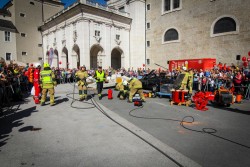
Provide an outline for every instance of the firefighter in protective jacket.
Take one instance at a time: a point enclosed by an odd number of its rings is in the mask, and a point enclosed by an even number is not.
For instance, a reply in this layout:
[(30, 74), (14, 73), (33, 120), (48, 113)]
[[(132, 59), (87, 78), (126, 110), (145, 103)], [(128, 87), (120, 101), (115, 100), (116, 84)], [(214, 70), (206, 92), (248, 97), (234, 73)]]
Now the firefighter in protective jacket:
[(136, 78), (132, 78), (131, 80), (130, 78), (129, 85), (129, 91), (130, 89), (129, 96), (129, 101), (127, 102), (131, 103), (134, 95), (137, 93), (139, 94), (142, 101), (145, 101), (145, 98), (143, 92), (142, 86), (142, 82)]
[(127, 96), (128, 92), (128, 83), (126, 80), (122, 82), (119, 82), (116, 86), (116, 90), (120, 91), (119, 92), (117, 96), (120, 100), (125, 100)]
[(189, 93), (192, 94), (193, 76), (193, 72), (192, 70), (188, 71), (187, 72), (187, 68), (185, 67), (183, 67), (183, 72), (181, 73), (185, 75), (182, 81), (181, 82), (181, 88), (179, 89), (187, 90), (188, 88)]
[(44, 69), (40, 72), (40, 76), (42, 91), (41, 105), (44, 105), (46, 99), (47, 93), (49, 90), (50, 98), (50, 105), (53, 106), (55, 104), (54, 99), (54, 95), (55, 91), (54, 90), (54, 86), (58, 85), (57, 84), (55, 78), (55, 76), (51, 69), (49, 64), (48, 63), (44, 63)]
[(190, 69), (189, 72), (188, 80), (188, 84), (189, 94), (192, 94), (193, 84), (193, 76), (194, 74), (192, 69)]
[(180, 73), (184, 75), (184, 77), (181, 82), (181, 85), (180, 89), (185, 90), (187, 90), (187, 86), (188, 82), (189, 74), (186, 70), (187, 70), (186, 67), (182, 67), (182, 72)]
[(75, 73), (77, 74), (75, 74), (78, 86), (79, 92), (79, 96), (81, 101), (85, 99), (86, 101), (87, 99), (87, 84), (86, 80), (88, 76), (88, 74), (86, 70), (86, 67), (84, 66), (82, 66), (78, 72)]

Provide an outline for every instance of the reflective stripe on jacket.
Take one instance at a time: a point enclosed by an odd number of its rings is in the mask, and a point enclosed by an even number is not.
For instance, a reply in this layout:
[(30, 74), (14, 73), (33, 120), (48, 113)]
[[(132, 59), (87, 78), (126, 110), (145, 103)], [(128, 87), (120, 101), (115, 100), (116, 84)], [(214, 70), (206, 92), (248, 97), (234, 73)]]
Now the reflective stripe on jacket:
[(52, 72), (51, 70), (42, 70), (40, 73), (41, 80), (43, 84), (52, 84), (53, 83)]

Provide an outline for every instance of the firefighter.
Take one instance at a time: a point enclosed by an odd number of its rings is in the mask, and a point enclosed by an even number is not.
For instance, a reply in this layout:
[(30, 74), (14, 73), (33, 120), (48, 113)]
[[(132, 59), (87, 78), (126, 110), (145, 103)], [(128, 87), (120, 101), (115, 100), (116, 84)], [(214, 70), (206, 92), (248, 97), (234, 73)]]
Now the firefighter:
[(79, 68), (81, 69), (75, 74), (78, 86), (79, 92), (80, 101), (85, 100), (83, 99), (87, 100), (87, 84), (86, 80), (88, 76), (88, 74), (86, 70), (86, 68), (83, 64), (83, 66)]
[(128, 83), (126, 80), (122, 82), (119, 82), (116, 86), (116, 88), (119, 92), (117, 96), (117, 98), (119, 98), (121, 100), (125, 100), (127, 96), (128, 90)]
[(103, 71), (101, 66), (98, 66), (98, 70), (95, 71), (94, 77), (96, 80), (97, 89), (99, 100), (103, 99), (102, 98), (102, 93), (101, 95), (103, 87), (103, 82), (105, 81), (106, 77), (104, 71)]
[(42, 83), (42, 92), (41, 105), (43, 106), (45, 103), (46, 98), (47, 94), (48, 90), (49, 91), (50, 97), (50, 105), (53, 106), (55, 104), (54, 99), (54, 86), (58, 85), (57, 84), (55, 78), (55, 76), (51, 69), (49, 64), (48, 63), (44, 63), (44, 68), (40, 73), (40, 79)]
[(128, 102), (131, 103), (132, 103), (133, 96), (137, 93), (139, 94), (142, 101), (145, 102), (145, 98), (143, 92), (142, 85), (141, 81), (136, 78), (134, 78), (132, 77), (129, 81), (129, 90), (130, 90), (129, 94), (129, 98)]
[(35, 104), (39, 104), (40, 100), (39, 99), (40, 91), (41, 93), (40, 86), (40, 71), (41, 67), (40, 64), (36, 64), (35, 66), (34, 75), (34, 80), (33, 84), (35, 91), (34, 100)]
[(185, 75), (182, 81), (181, 80), (181, 85), (180, 89), (185, 90), (187, 90), (188, 81), (189, 77), (189, 73), (187, 72), (187, 68), (186, 67), (182, 67), (182, 72), (181, 73)]
[(193, 75), (194, 77), (193, 69), (190, 69), (188, 73), (189, 73), (188, 76), (188, 84), (189, 94), (192, 95), (193, 83)]
[(191, 94), (192, 96), (193, 81), (193, 74), (194, 76), (193, 71), (191, 68), (188, 72), (186, 67), (182, 67), (182, 74), (184, 74), (184, 77), (182, 81), (181, 80), (181, 85), (180, 89), (183, 90), (188, 90), (190, 96)]

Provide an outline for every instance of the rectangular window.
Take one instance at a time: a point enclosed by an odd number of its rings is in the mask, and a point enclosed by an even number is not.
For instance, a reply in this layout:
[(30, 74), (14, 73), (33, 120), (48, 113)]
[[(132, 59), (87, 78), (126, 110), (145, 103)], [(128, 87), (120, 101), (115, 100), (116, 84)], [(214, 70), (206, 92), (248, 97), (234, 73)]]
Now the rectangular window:
[(163, 7), (163, 12), (169, 12), (177, 10), (181, 8), (181, 0), (162, 0), (163, 4), (162, 3)]
[(10, 61), (11, 59), (11, 53), (6, 53), (6, 61)]
[(147, 47), (150, 47), (150, 41), (147, 41)]
[(147, 65), (150, 65), (150, 59), (146, 59), (147, 63)]
[(125, 12), (125, 7), (123, 6), (124, 7), (120, 7), (119, 10), (121, 12)]
[(96, 30), (95, 31), (95, 36), (100, 36), (100, 31)]
[(171, 0), (164, 0), (164, 11), (169, 11), (171, 8)]
[(147, 25), (147, 29), (150, 29), (150, 23), (148, 21)]
[(42, 47), (42, 44), (38, 44), (38, 47)]
[(150, 10), (151, 8), (150, 4), (147, 4), (147, 10)]
[(116, 35), (116, 40), (120, 40), (120, 35)]
[(22, 56), (26, 56), (27, 54), (27, 52), (22, 52)]
[(173, 9), (179, 8), (180, 6), (180, 0), (172, 0), (174, 1), (173, 4)]
[(34, 2), (30, 2), (31, 5), (35, 5)]
[(38, 60), (43, 60), (43, 58), (42, 57), (38, 57)]
[(26, 34), (25, 33), (21, 33), (21, 37), (26, 37)]
[(21, 18), (22, 17), (25, 17), (25, 14), (24, 13), (20, 13)]
[(10, 41), (11, 33), (7, 31), (5, 31), (5, 42), (9, 42)]

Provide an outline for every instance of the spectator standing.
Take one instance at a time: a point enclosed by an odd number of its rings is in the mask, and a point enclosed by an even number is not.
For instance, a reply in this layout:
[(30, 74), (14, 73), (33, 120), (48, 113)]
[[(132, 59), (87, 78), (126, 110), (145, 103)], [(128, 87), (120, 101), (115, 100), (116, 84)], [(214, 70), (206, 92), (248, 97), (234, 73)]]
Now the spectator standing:
[(34, 77), (33, 79), (34, 74), (32, 73), (34, 73), (34, 69), (33, 64), (30, 64), (30, 67), (28, 69), (27, 74), (28, 82), (29, 82), (28, 86), (29, 84), (28, 88), (29, 86), (29, 90), (30, 92), (33, 86), (33, 81)]
[(235, 90), (237, 94), (241, 92), (238, 91), (240, 91), (240, 87), (242, 82), (243, 77), (240, 71), (238, 71), (234, 79)]

